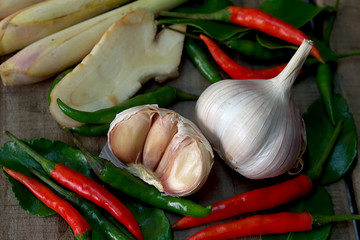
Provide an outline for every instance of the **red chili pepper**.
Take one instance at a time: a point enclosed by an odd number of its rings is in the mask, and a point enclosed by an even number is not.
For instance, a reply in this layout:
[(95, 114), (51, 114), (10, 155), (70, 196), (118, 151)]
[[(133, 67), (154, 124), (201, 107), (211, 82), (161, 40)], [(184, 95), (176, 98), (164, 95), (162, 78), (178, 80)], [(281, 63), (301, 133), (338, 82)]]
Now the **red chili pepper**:
[(278, 184), (267, 187), (257, 189), (237, 195), (214, 204), (212, 208), (211, 214), (205, 217), (197, 217), (185, 216), (173, 224), (173, 229), (181, 229), (188, 228), (231, 217), (239, 214), (268, 209), (284, 204), (307, 194), (313, 187), (312, 181), (306, 175), (300, 175), (295, 178)]
[(240, 220), (217, 225), (215, 225), (198, 232), (189, 238), (188, 240), (198, 240), (203, 239), (210, 240), (214, 239), (215, 240), (235, 238), (246, 236), (271, 234), (291, 232), (294, 231), (306, 231), (311, 230), (312, 226), (312, 218), (309, 213), (280, 213), (278, 214), (260, 215), (256, 215), (245, 218)]
[(268, 69), (254, 70), (247, 67), (243, 66), (236, 62), (232, 59), (213, 41), (208, 37), (200, 33), (200, 37), (208, 48), (211, 54), (214, 59), (225, 72), (232, 78), (237, 80), (256, 79), (270, 79), (275, 77), (285, 68), (286, 64), (281, 65), (273, 68)]
[(142, 240), (143, 238), (141, 230), (134, 216), (128, 208), (124, 205), (112, 194), (108, 190), (92, 179), (62, 164), (57, 164), (45, 158), (33, 150), (29, 146), (6, 130), (5, 133), (9, 136), (28, 154), (43, 167), (43, 168), (51, 177), (64, 186), (108, 211), (110, 213), (130, 231), (138, 240)]
[(76, 171), (71, 168), (61, 164), (56, 164), (55, 169), (50, 173), (51, 177), (64, 186), (73, 191), (77, 193), (81, 196), (91, 201), (101, 207), (105, 209), (110, 213), (120, 222), (139, 240), (143, 239), (142, 233), (140, 228), (135, 218), (129, 209), (124, 205), (112, 194), (106, 189), (95, 181), (84, 175)]
[[(193, 14), (174, 12), (168, 12), (164, 11), (159, 14), (163, 16), (178, 17), (197, 19), (215, 20), (228, 22), (250, 28), (258, 30), (277, 38), (281, 39), (290, 43), (300, 46), (304, 39), (310, 39), (302, 31), (278, 18), (271, 15), (259, 9), (255, 8), (248, 8), (236, 6), (231, 6), (220, 10), (216, 12), (203, 14)], [(319, 61), (324, 62), (321, 56), (319, 49), (314, 45), (314, 46), (311, 52), (313, 56), (317, 58)]]
[[(231, 6), (227, 9), (230, 13), (230, 17), (229, 22), (258, 30), (288, 42), (298, 46), (300, 46), (304, 39), (310, 39), (302, 31), (278, 18), (275, 17), (259, 9), (255, 8), (247, 8), (235, 6)], [(320, 52), (316, 46), (314, 45), (311, 52), (314, 57), (316, 57), (319, 61), (323, 62)]]
[(200, 240), (204, 239), (209, 240), (216, 240), (237, 238), (245, 236), (272, 234), (278, 234), (299, 231), (309, 231), (315, 226), (322, 226), (334, 222), (353, 220), (360, 219), (360, 215), (346, 215), (324, 216), (313, 215), (308, 212), (295, 213), (284, 212), (265, 215), (255, 215), (239, 220), (222, 224), (212, 226), (202, 230), (190, 237), (188, 240)]
[(239, 214), (268, 209), (284, 204), (303, 196), (310, 192), (313, 186), (313, 181), (317, 179), (321, 176), (322, 168), (334, 146), (339, 135), (342, 129), (342, 121), (339, 122), (334, 130), (327, 146), (316, 165), (306, 174), (302, 174), (294, 178), (281, 183), (266, 187), (257, 189), (237, 195), (219, 202), (212, 205), (212, 212), (206, 217), (197, 217), (185, 216), (173, 224), (173, 229), (181, 229), (188, 228), (231, 217)]
[(12, 177), (23, 184), (41, 201), (47, 206), (56, 212), (63, 217), (71, 227), (76, 239), (90, 239), (89, 234), (91, 230), (90, 226), (87, 222), (75, 208), (69, 203), (58, 196), (48, 188), (46, 186), (32, 178), (25, 175), (19, 172), (3, 167), (4, 171)]

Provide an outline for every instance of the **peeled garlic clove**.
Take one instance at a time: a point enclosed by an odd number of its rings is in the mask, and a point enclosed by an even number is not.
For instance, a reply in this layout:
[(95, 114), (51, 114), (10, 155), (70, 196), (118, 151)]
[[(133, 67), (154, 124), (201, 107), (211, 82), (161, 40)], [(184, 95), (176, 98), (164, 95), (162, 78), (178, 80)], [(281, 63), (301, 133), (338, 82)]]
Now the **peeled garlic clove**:
[(173, 138), (177, 131), (176, 125), (175, 125), (170, 121), (174, 114), (166, 114), (163, 116), (157, 115), (147, 135), (146, 141), (143, 148), (143, 159), (144, 159), (143, 163), (145, 167), (152, 170), (156, 169), (164, 153), (172, 138)]
[(108, 134), (108, 143), (110, 149), (118, 161), (126, 164), (130, 172), (144, 180), (146, 182), (153, 185), (161, 191), (173, 196), (185, 196), (193, 193), (200, 189), (206, 180), (213, 164), (213, 154), (212, 149), (209, 143), (194, 123), (171, 110), (159, 108), (153, 105), (145, 105), (128, 109), (118, 114), (110, 126)]
[(151, 120), (154, 113), (150, 111), (141, 111), (136, 114), (130, 116), (126, 119), (120, 121), (113, 127), (111, 132), (109, 132), (108, 138), (109, 144), (114, 147), (112, 148), (114, 155), (118, 157), (122, 162), (127, 163), (136, 163), (141, 162), (142, 155), (142, 149), (146, 139), (149, 130), (151, 125)]
[(181, 134), (174, 135), (174, 137), (164, 155), (158, 168), (155, 173), (159, 178), (165, 192), (170, 192), (174, 195), (188, 195), (192, 193), (189, 189), (199, 189), (204, 184), (206, 180), (203, 176), (210, 172), (212, 162), (205, 160), (212, 157), (203, 144), (199, 144), (195, 139)]
[(267, 80), (245, 80), (241, 81), (223, 80), (213, 84), (204, 91), (199, 98), (196, 105), (196, 119), (201, 130), (215, 149), (228, 165), (247, 178), (258, 179), (273, 177), (283, 174), (296, 165), (306, 146), (306, 136), (304, 123), (299, 110), (291, 98), (291, 87), (312, 47), (312, 42), (305, 40), (283, 71), (277, 77)]

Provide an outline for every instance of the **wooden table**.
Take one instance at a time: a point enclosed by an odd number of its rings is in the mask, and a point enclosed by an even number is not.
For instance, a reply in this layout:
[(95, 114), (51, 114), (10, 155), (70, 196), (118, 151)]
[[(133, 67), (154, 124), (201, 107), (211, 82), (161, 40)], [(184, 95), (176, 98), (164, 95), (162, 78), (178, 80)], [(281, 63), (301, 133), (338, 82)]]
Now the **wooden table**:
[[(70, 133), (61, 129), (51, 117), (48, 109), (47, 96), (51, 81), (46, 81), (35, 85), (16, 87), (5, 87), (0, 84), (0, 131), (9, 130), (21, 138), (36, 138), (43, 137), (53, 140), (60, 140), (72, 145)], [(44, 239), (72, 239), (68, 226), (60, 217), (54, 216), (43, 218), (31, 215), (20, 208), (12, 192), (11, 187), (4, 175), (0, 173), (0, 239), (4, 240), (15, 239), (39, 240)], [(215, 164), (208, 181), (202, 189), (191, 198), (203, 204), (209, 204), (245, 191), (262, 184), (261, 181), (256, 182), (245, 179), (228, 168), (217, 156)], [(339, 8), (339, 12), (331, 38), (331, 46), (337, 53), (360, 50), (360, 31), (358, 23), (360, 22), (360, 9), (358, 0), (341, 0)], [(336, 92), (340, 93), (347, 99), (350, 110), (354, 117), (360, 134), (360, 96), (360, 56), (343, 59), (339, 61), (336, 76)], [(181, 74), (177, 79), (169, 81), (169, 84), (199, 95), (209, 84), (199, 73), (188, 60), (183, 60), (181, 67)], [(308, 78), (303, 81), (296, 83), (293, 90), (294, 99), (303, 112), (313, 100), (320, 97), (313, 78)], [(345, 181), (341, 180), (326, 187), (332, 197), (336, 214), (349, 214), (350, 210)], [(357, 239), (353, 222), (335, 224), (330, 239), (337, 240), (348, 240)], [(359, 164), (353, 167), (352, 174), (348, 177), (351, 181), (356, 201), (355, 207), (360, 208), (360, 185)], [(194, 120), (194, 102), (182, 102), (170, 107), (189, 119)], [(106, 137), (88, 138), (80, 138), (87, 147), (99, 153), (106, 141)], [(178, 231), (174, 233), (174, 239), (184, 239), (199, 229), (195, 228), (187, 231)], [(244, 1), (233, 1), (242, 6), (256, 6), (260, 1)], [(3, 144), (10, 139), (0, 133), (0, 144)], [(168, 214), (171, 222), (175, 221), (179, 216)], [(331, 0), (318, 0), (318, 4), (333, 2)], [(254, 237), (249, 239), (259, 239)]]

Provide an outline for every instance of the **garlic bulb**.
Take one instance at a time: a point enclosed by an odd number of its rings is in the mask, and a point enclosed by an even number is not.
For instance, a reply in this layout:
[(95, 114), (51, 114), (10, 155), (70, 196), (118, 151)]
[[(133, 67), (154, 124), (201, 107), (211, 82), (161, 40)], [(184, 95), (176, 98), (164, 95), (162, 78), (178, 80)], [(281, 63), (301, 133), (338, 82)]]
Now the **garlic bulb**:
[(117, 159), (128, 166), (128, 170), (148, 183), (153, 185), (161, 191), (174, 196), (185, 196), (193, 193), (200, 189), (205, 182), (210, 172), (213, 162), (213, 154), (211, 146), (195, 124), (173, 111), (152, 105), (145, 105), (131, 108), (122, 112), (117, 115), (111, 124), (108, 133), (108, 145), (111, 151)]
[(298, 74), (312, 47), (312, 41), (305, 40), (285, 68), (277, 77), (269, 80), (223, 80), (209, 86), (200, 96), (196, 105), (196, 117), (199, 127), (214, 148), (229, 166), (247, 178), (258, 179), (273, 177), (283, 174), (295, 166), (306, 147), (306, 135), (304, 123), (299, 110), (291, 98), (291, 88)]

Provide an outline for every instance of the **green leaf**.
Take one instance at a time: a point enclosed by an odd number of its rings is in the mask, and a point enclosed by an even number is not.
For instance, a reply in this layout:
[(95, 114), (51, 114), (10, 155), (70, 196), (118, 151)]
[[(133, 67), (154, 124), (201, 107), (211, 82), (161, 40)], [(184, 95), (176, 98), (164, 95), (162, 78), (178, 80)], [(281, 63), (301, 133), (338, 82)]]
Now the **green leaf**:
[(48, 208), (45, 204), (38, 200), (31, 192), (31, 191), (22, 184), (16, 180), (11, 177), (3, 171), (9, 182), (11, 183), (14, 194), (19, 203), (20, 206), (31, 214), (43, 217), (49, 216), (55, 214), (55, 213), (52, 209)]
[[(343, 129), (333, 150), (324, 168), (322, 176), (319, 181), (323, 184), (328, 184), (339, 180), (348, 170), (354, 161), (357, 151), (357, 137), (356, 126), (352, 114), (348, 111), (348, 107), (345, 99), (340, 95), (334, 95), (334, 107), (335, 121), (343, 120)], [(310, 105), (307, 111), (303, 115), (306, 127), (308, 144), (306, 157), (307, 155), (308, 159), (306, 159), (305, 165), (309, 170), (316, 164), (327, 145), (331, 134), (333, 132), (334, 128), (327, 116), (326, 110), (322, 99), (318, 99), (314, 103)]]
[[(265, 0), (260, 6), (259, 8), (268, 13), (283, 20), (288, 23), (298, 28), (302, 27), (307, 23), (315, 18), (320, 12), (325, 11), (335, 11), (335, 8), (331, 6), (322, 8), (314, 6), (314, 5), (303, 1), (297, 0)], [(283, 43), (274, 38), (266, 37), (262, 36), (257, 39), (259, 43), (263, 46), (271, 49), (275, 49), (288, 48), (297, 49), (297, 46), (291, 46), (291, 44)], [(335, 61), (339, 58), (327, 45), (327, 44), (315, 38), (314, 36), (308, 35), (314, 42), (319, 49), (324, 60), (327, 61)]]
[[(206, 20), (185, 19), (173, 18), (159, 18), (157, 23), (158, 25), (167, 24), (185, 24), (194, 28), (195, 28), (195, 33), (203, 33), (218, 41), (224, 41), (239, 35), (240, 34), (248, 31), (250, 29), (244, 27), (226, 23), (222, 22)], [(228, 0), (223, 1), (213, 0), (209, 0), (199, 5), (194, 5), (192, 2), (191, 6), (182, 7), (177, 9), (176, 12), (191, 13), (211, 13), (227, 7), (233, 4)], [(189, 30), (186, 31), (189, 32)]]
[(257, 34), (256, 37), (257, 41), (260, 45), (269, 49), (282, 49), (286, 48), (295, 50), (299, 47), (294, 45), (284, 42), (286, 41), (280, 41), (277, 39), (273, 37), (271, 37), (267, 35), (261, 34)]
[[(94, 179), (97, 179), (87, 162), (85, 157), (81, 151), (77, 148), (72, 147), (60, 141), (52, 141), (42, 138), (30, 140), (24, 140), (36, 151), (45, 157), (57, 163), (64, 164)], [(140, 224), (145, 239), (172, 239), (171, 227), (167, 217), (162, 210), (143, 206), (138, 203), (127, 203), (125, 199), (123, 204), (127, 204)], [(0, 151), (0, 165), (23, 173), (34, 178), (29, 169), (33, 168), (45, 174), (40, 165), (27, 154), (18, 147), (12, 140), (4, 144)], [(9, 176), (7, 176), (9, 181), (12, 185), (12, 189), (22, 208), (31, 214), (41, 216), (48, 216), (55, 213), (47, 207), (39, 200), (23, 185)], [(99, 237), (102, 235), (99, 229), (94, 229), (94, 235), (93, 239), (104, 239)]]
[[(320, 187), (315, 189), (309, 195), (300, 201), (296, 201), (287, 208), (285, 209), (281, 209), (282, 211), (299, 212), (310, 212), (311, 214), (328, 215), (333, 215), (334, 213), (332, 201), (330, 196), (324, 188)], [(331, 224), (323, 227), (304, 232), (293, 232), (285, 234), (281, 234), (261, 236), (261, 240), (297, 240), (301, 239), (322, 240), (326, 240), (330, 234), (331, 228)]]
[(159, 19), (157, 23), (158, 25), (169, 24), (185, 24), (192, 27), (196, 29), (194, 32), (197, 33), (203, 33), (207, 35), (213, 39), (220, 41), (224, 41), (230, 39), (248, 31), (250, 29), (239, 26), (231, 24), (218, 22), (216, 21), (201, 20), (189, 19), (184, 19), (170, 18), (168, 19)]
[(167, 217), (163, 211), (159, 209), (155, 208), (146, 207), (140, 204), (136, 203), (125, 203), (126, 205), (134, 215), (137, 221), (140, 223), (140, 227), (144, 236), (147, 236), (143, 239), (150, 240), (172, 240), (172, 234), (171, 225)]
[(211, 13), (221, 9), (223, 9), (233, 4), (232, 3), (230, 0), (220, 0), (222, 1), (216, 0), (208, 0), (203, 3), (199, 5), (193, 5), (193, 3), (191, 3), (191, 6), (187, 6), (181, 7), (176, 10), (176, 12), (195, 13)]
[(311, 20), (321, 12), (328, 8), (323, 8), (317, 7), (312, 4), (307, 3), (303, 1), (297, 0), (266, 0), (258, 7), (262, 10), (296, 27), (296, 28), (300, 28)]
[[(25, 140), (34, 150), (39, 152), (39, 153), (47, 158), (56, 162), (65, 164), (88, 176), (95, 176), (92, 172), (80, 150), (71, 147), (59, 141), (52, 141), (41, 138), (39, 139), (35, 139), (31, 141)], [(18, 147), (14, 142), (10, 141), (3, 145), (3, 146), (0, 150), (0, 165), (20, 172), (28, 176), (33, 177), (30, 172), (30, 168), (34, 168), (39, 171), (45, 174), (40, 165), (25, 152)], [(54, 214), (55, 212), (46, 206), (39, 200), (22, 184), (8, 176), (8, 179), (12, 186), (12, 189), (18, 201), (20, 206), (31, 214), (41, 216), (46, 216)]]

